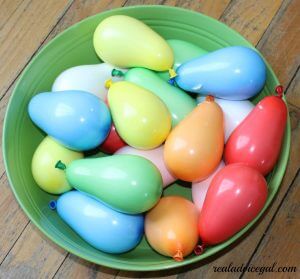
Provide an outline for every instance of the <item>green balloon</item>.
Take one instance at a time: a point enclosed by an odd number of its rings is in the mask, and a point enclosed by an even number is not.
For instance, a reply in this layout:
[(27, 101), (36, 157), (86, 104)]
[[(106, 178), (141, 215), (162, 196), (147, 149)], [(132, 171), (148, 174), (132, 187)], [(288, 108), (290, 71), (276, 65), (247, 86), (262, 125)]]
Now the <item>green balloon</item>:
[(150, 70), (143, 68), (134, 68), (126, 72), (124, 76), (125, 80), (136, 84), (147, 89), (156, 95), (164, 102), (168, 109), (171, 114), (172, 120), (172, 127), (176, 126), (179, 122), (183, 120), (196, 106), (196, 102), (193, 98), (183, 91), (177, 87), (171, 85), (167, 82), (163, 80), (154, 72)]
[[(173, 69), (176, 70), (181, 64), (197, 57), (199, 57), (208, 53), (208, 52), (201, 48), (191, 43), (185, 41), (173, 39), (169, 39), (171, 40), (167, 40), (168, 43), (172, 49), (174, 54), (174, 62)], [(169, 75), (168, 71), (163, 71), (165, 72), (159, 72), (158, 74), (161, 78), (165, 80), (169, 80)]]
[[(147, 211), (155, 205), (159, 199), (162, 193), (162, 178), (158, 169), (148, 160), (142, 157), (133, 155), (114, 155), (108, 157), (85, 159), (76, 160), (69, 164), (66, 170), (66, 176), (69, 183), (76, 189), (98, 199), (115, 210), (130, 214), (137, 214)], [(56, 167), (63, 168), (59, 163)]]

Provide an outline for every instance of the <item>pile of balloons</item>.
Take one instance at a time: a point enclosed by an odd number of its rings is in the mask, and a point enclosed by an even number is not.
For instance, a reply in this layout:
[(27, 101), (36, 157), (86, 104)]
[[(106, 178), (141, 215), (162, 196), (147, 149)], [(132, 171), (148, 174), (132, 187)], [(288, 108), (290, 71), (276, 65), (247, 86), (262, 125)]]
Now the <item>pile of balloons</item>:
[[(62, 194), (54, 205), (60, 217), (84, 239), (95, 248), (108, 253), (123, 253), (137, 246), (144, 234), (151, 247), (159, 253), (179, 261), (194, 251), (198, 253), (207, 246), (226, 241), (256, 217), (264, 206), (268, 193), (265, 177), (273, 168), (279, 155), (287, 118), (287, 107), (282, 99), (283, 87), (277, 86), (275, 95), (265, 97), (255, 107), (248, 99), (261, 92), (266, 80), (266, 65), (256, 50), (240, 46), (227, 47), (209, 53), (195, 45), (181, 40), (165, 40), (142, 22), (128, 16), (118, 15), (106, 18), (96, 28), (93, 41), (96, 52), (104, 63), (96, 65), (82, 65), (65, 70), (56, 79), (50, 92), (40, 93), (33, 97), (29, 104), (29, 114), (33, 122), (48, 135), (40, 144), (33, 155), (32, 172), (36, 183), (44, 190), (53, 194)], [(164, 188), (178, 179), (192, 183), (193, 202), (179, 196), (161, 197)], [(83, 158), (85, 150), (100, 150), (113, 156)]]

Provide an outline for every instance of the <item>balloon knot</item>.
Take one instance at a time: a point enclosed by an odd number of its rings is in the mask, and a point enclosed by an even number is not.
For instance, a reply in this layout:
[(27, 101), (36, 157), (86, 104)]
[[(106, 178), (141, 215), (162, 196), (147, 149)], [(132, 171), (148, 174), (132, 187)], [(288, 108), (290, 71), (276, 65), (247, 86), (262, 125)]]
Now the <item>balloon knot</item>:
[(175, 255), (173, 257), (174, 260), (178, 262), (183, 261), (183, 253), (181, 251), (177, 251)]
[(213, 102), (214, 100), (214, 96), (210, 95), (206, 96), (205, 100), (209, 102)]
[(203, 253), (205, 246), (204, 244), (200, 245), (197, 245), (194, 249), (194, 251), (195, 255), (199, 256), (200, 255)]
[(57, 206), (57, 202), (55, 200), (51, 200), (48, 205), (51, 210), (55, 210)]
[(64, 170), (66, 169), (66, 165), (62, 162), (60, 160), (55, 164), (55, 168), (59, 169)]
[(170, 85), (175, 86), (175, 80), (176, 79), (172, 78), (168, 80), (168, 82)]
[(124, 72), (120, 71), (122, 70), (113, 69), (111, 73), (111, 74), (114, 78), (116, 76), (120, 77), (124, 76)]
[(177, 75), (177, 74), (174, 69), (170, 69), (168, 70), (169, 72), (170, 79), (174, 79)]
[(277, 87), (276, 85), (275, 91), (278, 97), (282, 98), (284, 90), (283, 86), (282, 85), (278, 85)]
[(109, 79), (105, 81), (105, 86), (108, 90), (110, 88), (113, 83), (111, 79)]

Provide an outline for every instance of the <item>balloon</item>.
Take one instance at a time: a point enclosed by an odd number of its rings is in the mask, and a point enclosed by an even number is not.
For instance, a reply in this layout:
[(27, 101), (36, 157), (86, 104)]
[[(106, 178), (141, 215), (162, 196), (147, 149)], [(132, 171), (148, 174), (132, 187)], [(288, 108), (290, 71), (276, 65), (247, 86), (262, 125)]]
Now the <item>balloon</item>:
[(159, 170), (163, 180), (163, 186), (165, 187), (176, 181), (176, 178), (170, 173), (165, 164), (163, 156), (163, 146), (161, 146), (155, 149), (149, 150), (140, 150), (129, 146), (125, 146), (117, 151), (115, 154), (124, 154), (137, 155), (145, 158), (151, 161), (158, 169)]
[(62, 162), (58, 162), (57, 167), (62, 169), (66, 169), (66, 176), (68, 181), (74, 188), (98, 199), (114, 209), (125, 213), (134, 214), (140, 213), (148, 210), (154, 206), (160, 197), (162, 192), (162, 178), (157, 168), (149, 161), (139, 156), (131, 155), (116, 155), (106, 157), (77, 160), (73, 162), (66, 168)]
[[(234, 130), (246, 117), (252, 110), (254, 106), (251, 102), (247, 100), (243, 101), (233, 101), (215, 98), (215, 102), (222, 108), (224, 118), (224, 122), (225, 142), (226, 142), (231, 134)], [(197, 99), (198, 103), (202, 102), (206, 98), (202, 96), (198, 96)]]
[[(125, 80), (133, 83), (146, 89), (150, 91), (160, 98), (164, 103), (170, 112), (172, 117), (172, 126), (174, 127), (188, 115), (196, 106), (196, 101), (191, 97), (183, 91), (178, 88), (171, 85), (160, 78), (157, 74), (150, 70), (142, 68), (133, 68), (128, 71), (125, 75)], [(118, 71), (114, 71), (118, 73), (116, 74), (121, 73)]]
[(267, 188), (267, 184), (263, 176), (256, 170), (241, 164), (233, 164), (226, 166), (217, 173), (210, 184), (199, 219), (199, 235), (205, 245), (213, 245), (227, 240), (250, 222), (259, 214), (265, 204), (268, 192)]
[[(174, 62), (173, 69), (176, 70), (181, 64), (197, 57), (203, 56), (203, 55), (207, 54), (207, 51), (189, 42), (181, 40), (173, 39), (169, 39), (171, 40), (167, 40), (167, 42), (173, 51), (174, 55)], [(166, 81), (170, 80), (169, 79), (169, 73), (167, 70), (166, 72), (162, 72), (158, 73), (159, 76)]]
[(29, 114), (33, 122), (46, 133), (54, 138), (60, 143), (66, 147), (78, 151), (83, 151), (95, 148), (104, 141), (109, 132), (111, 121), (110, 113), (106, 105), (94, 95), (83, 91), (62, 91), (60, 92), (51, 92), (41, 93), (33, 97), (29, 104)]
[(142, 22), (134, 18), (123, 15), (115, 15), (104, 19), (96, 28), (93, 41), (95, 50), (99, 57), (104, 61), (122, 68), (139, 67), (143, 67), (158, 71), (163, 71), (172, 67), (174, 58), (172, 50), (165, 40), (158, 34)]
[(171, 127), (171, 116), (165, 104), (156, 96), (151, 92), (141, 87), (126, 81), (122, 81), (111, 84), (108, 95), (108, 100), (111, 111), (112, 117), (118, 133), (127, 144), (140, 149), (152, 149), (160, 145), (164, 142), (170, 131)]
[(204, 179), (210, 175), (218, 165), (220, 163), (222, 155), (224, 142), (223, 121), (223, 116), (221, 108), (214, 102), (212, 97), (207, 97), (207, 100), (201, 103), (180, 123), (172, 130), (166, 141), (164, 149), (164, 158), (167, 166), (173, 175), (183, 180), (192, 182)]
[(217, 173), (223, 168), (225, 167), (225, 164), (222, 160), (219, 165), (215, 170), (209, 177), (204, 180), (202, 180), (197, 182), (193, 182), (192, 187), (192, 195), (193, 201), (198, 210), (201, 212), (206, 195), (212, 180)]
[(117, 132), (114, 124), (112, 124), (111, 129), (107, 137), (103, 143), (101, 144), (100, 149), (101, 150), (106, 153), (111, 154), (115, 153), (116, 151), (125, 146), (126, 146), (126, 144), (120, 137)]
[(227, 164), (236, 163), (240, 162), (257, 169), (259, 171), (264, 175), (268, 174), (273, 168), (279, 156), (281, 145), (283, 139), (287, 118), (287, 108), (282, 98), (275, 96), (268, 96), (261, 100), (239, 126), (232, 133), (225, 147), (225, 160)]
[(64, 173), (58, 170), (54, 167), (57, 161), (61, 159), (67, 164), (71, 163), (74, 160), (83, 158), (83, 153), (77, 152), (67, 149), (61, 145), (53, 139), (47, 135), (42, 141), (37, 148), (34, 153), (32, 161), (32, 172), (34, 179), (40, 188), (49, 193), (54, 194), (60, 194), (64, 192), (68, 191), (72, 188), (67, 181)]
[[(105, 81), (111, 78), (111, 73), (114, 68), (112, 65), (105, 63), (90, 65), (82, 65), (70, 68), (64, 71), (56, 78), (52, 87), (52, 91), (56, 92), (57, 91), (76, 90), (85, 91), (93, 94), (104, 101), (105, 101), (107, 94), (107, 89), (105, 86)], [(117, 81), (122, 80), (122, 77), (113, 77), (113, 81)], [(122, 71), (126, 71), (124, 68)]]
[(177, 261), (182, 261), (184, 257), (189, 255), (193, 250), (197, 244), (198, 240), (197, 224), (198, 218), (197, 210), (194, 204), (187, 199), (177, 196), (170, 196), (161, 198), (157, 205), (146, 214), (145, 221), (145, 232), (147, 240), (153, 249), (163, 255), (171, 257)]
[(141, 240), (143, 235), (144, 219), (142, 215), (130, 215), (118, 212), (106, 206), (100, 202), (78, 191), (72, 191), (61, 195), (57, 201), (57, 212), (59, 215), (76, 233), (93, 247), (102, 251), (115, 254), (127, 252), (137, 246)]
[(221, 49), (182, 64), (177, 70), (177, 75), (175, 78), (177, 85), (184, 90), (196, 93), (200, 93), (206, 95), (213, 95), (216, 97), (231, 100), (243, 100), (248, 99), (260, 92), (263, 88), (266, 80), (266, 67), (264, 61), (255, 50), (241, 46), (234, 46)]

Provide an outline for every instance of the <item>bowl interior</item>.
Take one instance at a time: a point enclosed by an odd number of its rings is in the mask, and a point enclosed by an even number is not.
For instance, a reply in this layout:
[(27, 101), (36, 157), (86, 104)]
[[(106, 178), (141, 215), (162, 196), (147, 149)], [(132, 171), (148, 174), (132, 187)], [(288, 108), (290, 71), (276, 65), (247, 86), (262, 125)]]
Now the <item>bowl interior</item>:
[[(225, 243), (209, 248), (200, 256), (191, 255), (182, 262), (176, 262), (153, 251), (144, 239), (137, 248), (127, 253), (119, 255), (112, 255), (104, 253), (93, 248), (83, 240), (58, 217), (57, 213), (48, 208), (49, 201), (58, 197), (43, 192), (35, 183), (31, 173), (31, 160), (34, 151), (45, 135), (30, 121), (27, 111), (27, 105), (33, 95), (45, 91), (50, 91), (53, 81), (63, 70), (76, 65), (100, 63), (93, 48), (92, 41), (93, 32), (100, 21), (109, 16), (116, 14), (125, 14), (142, 20), (166, 39), (181, 39), (195, 44), (208, 51), (231, 45), (242, 45), (252, 47), (243, 37), (223, 24), (202, 14), (178, 8), (162, 6), (136, 6), (108, 11), (86, 19), (63, 32), (42, 49), (24, 71), (12, 95), (7, 111), (4, 127), (3, 141), (4, 159), (10, 184), (18, 201), (23, 209), (36, 226), (53, 241), (70, 252), (95, 263), (119, 269), (132, 270), (158, 270), (176, 267), (201, 260), (217, 252), (226, 247), (247, 231), (259, 217)], [(270, 203), (278, 189), (287, 164), (290, 140), (290, 127), (288, 122), (280, 158), (272, 173), (268, 177), (269, 195), (264, 211)], [(279, 84), (271, 68), (268, 64), (267, 82), (265, 88), (253, 101), (255, 103), (263, 97), (273, 92), (274, 87)], [(183, 183), (177, 183), (167, 189), (163, 195), (177, 194), (191, 198), (190, 188)]]

